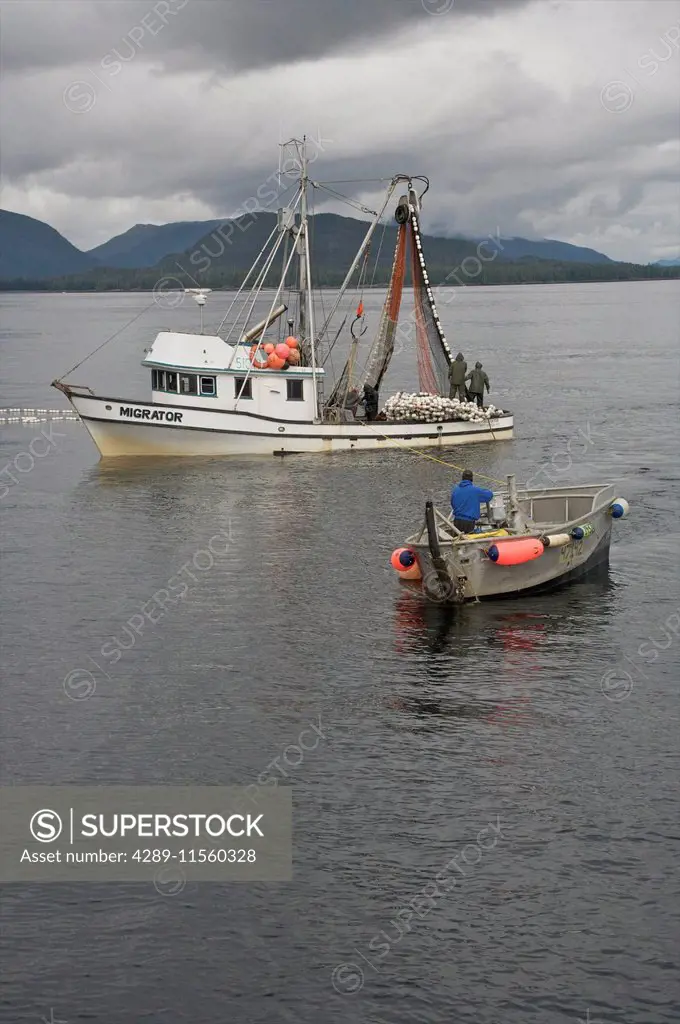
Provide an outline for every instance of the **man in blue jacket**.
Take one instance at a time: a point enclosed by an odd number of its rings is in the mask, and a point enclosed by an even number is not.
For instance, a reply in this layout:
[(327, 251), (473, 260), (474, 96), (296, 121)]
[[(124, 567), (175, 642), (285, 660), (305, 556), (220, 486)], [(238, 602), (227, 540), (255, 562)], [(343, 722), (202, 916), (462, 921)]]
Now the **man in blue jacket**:
[(452, 489), (451, 502), (454, 517), (453, 521), (456, 528), (465, 533), (472, 533), (480, 516), (480, 503), (492, 501), (494, 495), (492, 491), (473, 485), (473, 472), (467, 469), (463, 471), (461, 481)]

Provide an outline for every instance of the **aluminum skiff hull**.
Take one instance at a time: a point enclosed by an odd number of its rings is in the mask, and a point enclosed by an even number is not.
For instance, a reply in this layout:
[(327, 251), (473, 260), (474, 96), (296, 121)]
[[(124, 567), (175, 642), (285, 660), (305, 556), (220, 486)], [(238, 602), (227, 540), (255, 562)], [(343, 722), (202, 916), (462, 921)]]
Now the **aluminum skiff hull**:
[(275, 455), (299, 453), (325, 453), (418, 447), (442, 447), (467, 443), (512, 439), (514, 417), (506, 415), (481, 424), (472, 422), (406, 423), (385, 422), (341, 424), (281, 421), (238, 412), (213, 411), (192, 407), (158, 405), (71, 393), (69, 399), (83, 421), (102, 457), (143, 456), (204, 456)]
[[(504, 598), (553, 590), (584, 575), (608, 562), (612, 527), (612, 519), (605, 507), (586, 517), (593, 527), (592, 535), (558, 548), (546, 548), (540, 557), (520, 565), (499, 565), (487, 558), (486, 551), (493, 540), (472, 541), (463, 545), (443, 544), (441, 548), (451, 580), (465, 577), (463, 600)], [(438, 586), (438, 575), (433, 566), (427, 542), (420, 544), (408, 544), (416, 552), (423, 572), (422, 590), (430, 600), (443, 603), (456, 603), (452, 594)]]

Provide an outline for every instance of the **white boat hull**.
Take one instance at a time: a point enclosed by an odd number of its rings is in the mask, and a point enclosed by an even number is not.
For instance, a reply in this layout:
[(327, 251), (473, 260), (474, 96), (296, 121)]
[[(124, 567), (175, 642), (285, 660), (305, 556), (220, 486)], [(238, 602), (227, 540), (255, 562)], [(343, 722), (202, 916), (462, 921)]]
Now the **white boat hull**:
[(144, 456), (200, 456), (277, 455), (299, 453), (321, 454), (355, 450), (363, 451), (418, 447), (439, 448), (467, 443), (512, 439), (513, 416), (505, 415), (481, 424), (464, 421), (434, 423), (358, 422), (350, 424), (313, 423), (279, 420), (238, 412), (134, 402), (70, 393), (69, 398), (103, 457)]

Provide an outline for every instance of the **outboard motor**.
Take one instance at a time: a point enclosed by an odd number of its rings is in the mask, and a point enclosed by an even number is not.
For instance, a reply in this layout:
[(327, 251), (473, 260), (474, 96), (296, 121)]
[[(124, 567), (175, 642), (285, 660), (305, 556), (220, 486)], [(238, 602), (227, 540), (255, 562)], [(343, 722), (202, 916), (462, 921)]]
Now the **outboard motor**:
[(494, 525), (499, 525), (506, 521), (507, 516), (506, 515), (505, 502), (503, 496), (497, 493), (489, 504), (489, 514), (490, 522)]

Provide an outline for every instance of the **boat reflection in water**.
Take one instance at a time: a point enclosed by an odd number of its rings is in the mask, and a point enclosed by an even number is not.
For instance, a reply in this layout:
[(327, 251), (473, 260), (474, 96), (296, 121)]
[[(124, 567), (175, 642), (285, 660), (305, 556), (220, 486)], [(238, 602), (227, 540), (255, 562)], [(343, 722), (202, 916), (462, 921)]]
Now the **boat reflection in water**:
[[(433, 605), (407, 591), (397, 599), (395, 621), (395, 649), (404, 658), (413, 660), (420, 670), (408, 679), (417, 689), (428, 692), (402, 694), (390, 698), (388, 702), (391, 707), (415, 714), (479, 720), (489, 724), (520, 724), (528, 719), (530, 700), (528, 694), (515, 692), (520, 689), (525, 690), (531, 674), (539, 671), (539, 664), (533, 654), (544, 637), (546, 628), (545, 617), (536, 613), (496, 614), (482, 622), (467, 609)], [(499, 684), (505, 689), (510, 684), (514, 692), (499, 700)]]
[(524, 726), (537, 722), (544, 716), (532, 707), (532, 691), (551, 689), (553, 683), (546, 673), (547, 665), (554, 661), (555, 648), (570, 643), (584, 614), (607, 614), (608, 602), (603, 599), (612, 584), (605, 566), (602, 571), (591, 575), (588, 580), (552, 598), (547, 607), (545, 599), (526, 599), (519, 612), (515, 601), (462, 605), (455, 607), (433, 604), (405, 586), (396, 603), (394, 621), (395, 650), (401, 661), (400, 677), (408, 682), (408, 692), (403, 685), (388, 700), (389, 706), (420, 718), (417, 728), (423, 728), (422, 716), (435, 716), (441, 719), (475, 720), (489, 725)]

